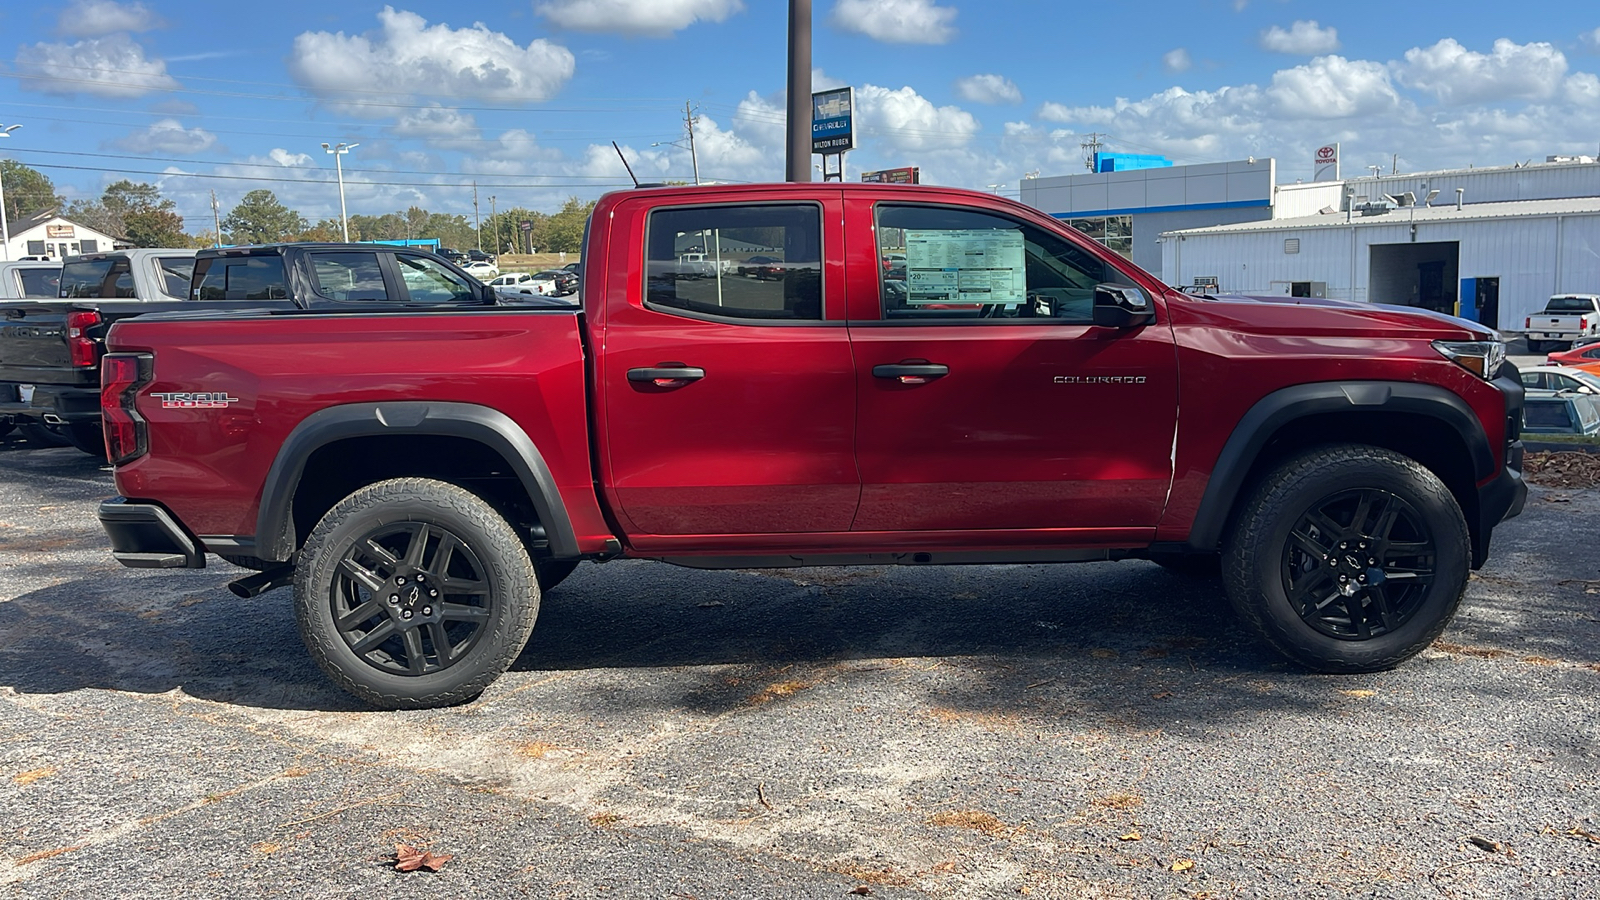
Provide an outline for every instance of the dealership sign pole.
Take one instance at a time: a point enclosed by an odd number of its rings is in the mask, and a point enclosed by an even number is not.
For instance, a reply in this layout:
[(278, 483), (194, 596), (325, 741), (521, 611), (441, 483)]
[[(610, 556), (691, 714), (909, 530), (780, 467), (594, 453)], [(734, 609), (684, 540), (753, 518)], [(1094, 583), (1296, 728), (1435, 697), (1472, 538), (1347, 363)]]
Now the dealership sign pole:
[(811, 43), (812, 7), (811, 0), (789, 0), (788, 61), (786, 143), (786, 182), (811, 182), (810, 156), (805, 149), (806, 135), (804, 129), (806, 99), (811, 95)]
[[(843, 158), (845, 153), (854, 148), (853, 115), (853, 88), (847, 87), (817, 92), (812, 95), (812, 153), (823, 155), (823, 180), (843, 180)], [(830, 156), (836, 159), (836, 172), (829, 173), (827, 161)]]

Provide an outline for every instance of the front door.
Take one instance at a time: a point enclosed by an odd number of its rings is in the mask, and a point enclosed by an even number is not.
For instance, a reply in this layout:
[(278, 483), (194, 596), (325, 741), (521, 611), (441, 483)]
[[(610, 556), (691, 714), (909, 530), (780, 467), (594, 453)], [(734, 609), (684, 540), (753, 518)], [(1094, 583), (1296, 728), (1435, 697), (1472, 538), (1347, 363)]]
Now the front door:
[[(832, 200), (664, 207), (651, 210), (636, 234), (618, 235), (612, 240), (641, 241), (646, 248), (646, 272), (629, 274), (628, 302), (607, 301), (600, 351), (608, 491), (636, 548), (675, 547), (672, 537), (848, 531), (861, 490), (854, 460), (855, 387), (849, 335), (842, 319), (842, 281), (835, 270), (824, 285), (823, 244), (843, 243), (836, 191)], [(749, 539), (695, 540), (693, 549), (746, 547)], [(841, 311), (831, 322), (824, 316), (824, 296), (832, 291)]]
[[(879, 272), (880, 319), (850, 322), (857, 363), (858, 457), (864, 489), (854, 531), (1059, 530), (1031, 538), (1041, 545), (1149, 540), (1161, 515), (1171, 479), (1177, 395), (1175, 346), (1163, 309), (1158, 323), (1128, 330), (1092, 326), (1093, 287), (1104, 282), (1133, 283), (1103, 248), (1090, 249), (1040, 224), (971, 210), (883, 203), (874, 210), (878, 257), (906, 262)], [(852, 211), (851, 222), (872, 222), (868, 211)]]

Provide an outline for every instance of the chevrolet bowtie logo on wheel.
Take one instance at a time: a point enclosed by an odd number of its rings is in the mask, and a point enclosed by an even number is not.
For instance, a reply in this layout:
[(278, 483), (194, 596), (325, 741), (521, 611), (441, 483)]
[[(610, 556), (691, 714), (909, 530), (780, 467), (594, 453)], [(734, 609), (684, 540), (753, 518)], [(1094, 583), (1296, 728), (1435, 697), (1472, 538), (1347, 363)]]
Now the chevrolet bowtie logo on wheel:
[(238, 398), (231, 397), (225, 392), (178, 392), (174, 393), (154, 393), (150, 395), (160, 400), (163, 409), (198, 409), (225, 408), (234, 403), (239, 402)]

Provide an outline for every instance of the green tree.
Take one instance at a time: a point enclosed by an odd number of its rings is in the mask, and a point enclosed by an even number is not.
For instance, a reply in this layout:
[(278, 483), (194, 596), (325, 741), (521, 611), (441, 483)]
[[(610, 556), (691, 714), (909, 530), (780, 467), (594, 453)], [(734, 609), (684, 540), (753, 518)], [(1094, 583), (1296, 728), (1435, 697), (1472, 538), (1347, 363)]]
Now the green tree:
[(151, 184), (134, 182), (124, 179), (107, 186), (98, 201), (74, 201), (66, 211), (67, 217), (100, 231), (127, 239), (137, 247), (188, 247), (192, 240), (183, 232), (183, 219), (175, 211), (175, 203), (161, 195), (159, 188)]
[(585, 202), (574, 196), (567, 200), (560, 211), (548, 217), (544, 223), (543, 242), (535, 241), (542, 251), (559, 252), (571, 252), (580, 250), (584, 228), (595, 205), (594, 201)]
[(223, 227), (229, 243), (240, 244), (259, 244), (279, 242), (296, 236), (307, 230), (308, 222), (299, 213), (284, 206), (270, 190), (260, 189), (248, 192), (223, 220)]
[(50, 179), (38, 171), (14, 160), (0, 160), (0, 179), (3, 183), (5, 210), (10, 221), (45, 210), (62, 207), (64, 200), (56, 194), (54, 186)]

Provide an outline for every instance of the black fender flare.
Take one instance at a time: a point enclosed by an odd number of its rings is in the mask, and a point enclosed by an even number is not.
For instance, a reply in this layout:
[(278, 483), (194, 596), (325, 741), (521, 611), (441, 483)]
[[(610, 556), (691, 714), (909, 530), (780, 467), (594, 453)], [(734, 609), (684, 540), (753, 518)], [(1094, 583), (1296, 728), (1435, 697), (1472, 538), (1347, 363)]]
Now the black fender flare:
[(512, 469), (527, 492), (545, 532), (553, 557), (578, 557), (579, 553), (575, 532), (548, 465), (528, 434), (506, 414), (485, 406), (461, 402), (403, 401), (347, 404), (320, 409), (299, 423), (285, 439), (266, 477), (257, 516), (256, 555), (267, 561), (287, 562), (294, 552), (292, 502), (307, 461), (318, 448), (347, 438), (388, 435), (429, 435), (459, 437), (477, 441), (498, 453)]
[(1304, 417), (1341, 412), (1373, 412), (1396, 413), (1431, 418), (1460, 436), (1470, 455), (1476, 483), (1495, 474), (1495, 455), (1479, 418), (1458, 394), (1436, 385), (1404, 382), (1353, 381), (1313, 383), (1282, 388), (1262, 398), (1241, 418), (1223, 448), (1206, 487), (1186, 545), (1189, 550), (1214, 551), (1220, 546), (1224, 529), (1247, 476), (1268, 441), (1287, 424)]

